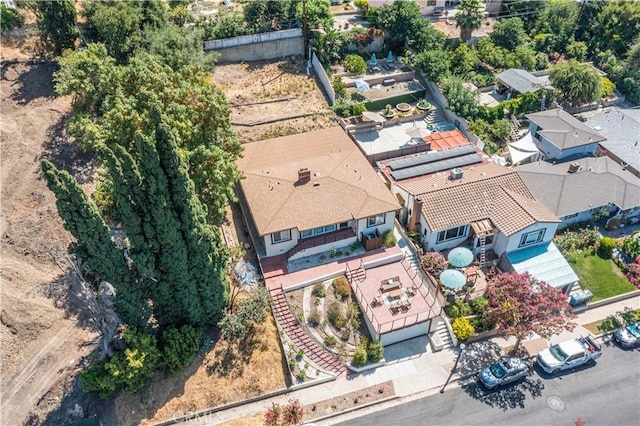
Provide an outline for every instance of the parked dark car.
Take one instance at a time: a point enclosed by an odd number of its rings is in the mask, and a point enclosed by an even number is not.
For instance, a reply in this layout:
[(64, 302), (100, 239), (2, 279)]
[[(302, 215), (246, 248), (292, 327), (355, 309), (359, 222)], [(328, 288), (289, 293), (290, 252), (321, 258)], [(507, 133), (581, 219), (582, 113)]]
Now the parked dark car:
[(444, 16), (445, 12), (445, 8), (441, 6), (436, 6), (438, 7), (435, 7), (433, 12), (433, 16)]
[(490, 390), (516, 381), (528, 375), (530, 371), (530, 365), (521, 358), (505, 358), (483, 369), (480, 374), (480, 380), (485, 387)]
[(624, 348), (630, 348), (635, 346), (640, 343), (640, 321), (628, 324), (615, 330), (614, 335), (615, 340)]

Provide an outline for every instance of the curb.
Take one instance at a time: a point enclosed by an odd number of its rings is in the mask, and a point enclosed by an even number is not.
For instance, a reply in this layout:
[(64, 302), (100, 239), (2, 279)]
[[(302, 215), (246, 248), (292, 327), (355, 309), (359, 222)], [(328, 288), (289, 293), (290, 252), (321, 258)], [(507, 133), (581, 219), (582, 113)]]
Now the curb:
[[(380, 400), (368, 402), (368, 403), (346, 409), (342, 411), (333, 413), (319, 417), (314, 418), (310, 419), (311, 423), (328, 420), (335, 417), (346, 414), (350, 413), (376, 405), (399, 399), (402, 398), (398, 395), (394, 395)], [(305, 422), (306, 424), (310, 422)]]

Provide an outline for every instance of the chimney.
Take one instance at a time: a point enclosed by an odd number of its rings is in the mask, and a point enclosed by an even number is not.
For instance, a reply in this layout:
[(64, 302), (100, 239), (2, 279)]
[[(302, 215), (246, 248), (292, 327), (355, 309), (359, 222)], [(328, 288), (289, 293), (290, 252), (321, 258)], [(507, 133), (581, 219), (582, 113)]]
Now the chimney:
[(578, 172), (580, 168), (580, 164), (577, 162), (571, 162), (569, 165), (568, 173), (574, 173)]
[(310, 181), (311, 173), (309, 169), (307, 168), (303, 168), (298, 170), (298, 183), (303, 184), (309, 181)]
[(422, 208), (423, 203), (421, 197), (414, 197), (414, 203), (410, 218), (409, 217), (408, 230), (411, 232), (416, 231), (417, 225), (418, 227), (420, 222), (419, 219), (421, 214)]

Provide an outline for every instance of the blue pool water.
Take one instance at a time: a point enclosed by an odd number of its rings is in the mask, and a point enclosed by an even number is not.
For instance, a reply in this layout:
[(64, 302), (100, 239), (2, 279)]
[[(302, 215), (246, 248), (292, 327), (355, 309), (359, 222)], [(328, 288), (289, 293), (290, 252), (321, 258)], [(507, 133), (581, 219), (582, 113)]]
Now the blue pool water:
[(439, 122), (434, 125), (434, 130), (438, 132), (450, 131), (455, 129), (456, 128), (454, 124), (449, 122)]

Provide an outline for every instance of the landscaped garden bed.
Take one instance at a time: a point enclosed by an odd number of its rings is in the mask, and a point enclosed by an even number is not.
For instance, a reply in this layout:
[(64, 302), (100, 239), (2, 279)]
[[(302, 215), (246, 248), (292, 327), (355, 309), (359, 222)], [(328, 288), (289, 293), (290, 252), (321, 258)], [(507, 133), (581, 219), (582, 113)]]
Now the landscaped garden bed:
[(596, 252), (588, 251), (581, 252), (571, 252), (568, 256), (568, 260), (579, 277), (581, 287), (590, 290), (593, 294), (592, 302), (604, 299), (629, 292), (636, 288), (629, 281), (624, 274), (611, 258), (605, 258)]

